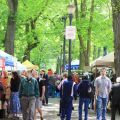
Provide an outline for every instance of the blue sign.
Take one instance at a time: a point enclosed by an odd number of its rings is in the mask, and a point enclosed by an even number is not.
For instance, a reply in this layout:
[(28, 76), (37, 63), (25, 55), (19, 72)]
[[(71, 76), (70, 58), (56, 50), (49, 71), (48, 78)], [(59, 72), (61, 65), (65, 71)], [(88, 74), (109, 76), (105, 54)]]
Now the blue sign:
[[(79, 65), (71, 65), (71, 70), (78, 70), (79, 69)], [(69, 66), (68, 64), (66, 65), (65, 66), (65, 70), (68, 70)]]

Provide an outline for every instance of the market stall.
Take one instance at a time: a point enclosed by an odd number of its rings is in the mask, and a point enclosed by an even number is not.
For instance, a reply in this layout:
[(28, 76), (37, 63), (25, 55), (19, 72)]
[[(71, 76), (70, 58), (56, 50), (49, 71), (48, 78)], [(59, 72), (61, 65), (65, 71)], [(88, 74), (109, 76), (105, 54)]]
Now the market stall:
[(95, 60), (91, 63), (91, 69), (94, 74), (95, 74), (95, 79), (100, 73), (101, 66), (102, 67), (106, 67), (107, 71), (107, 74), (110, 78), (114, 76), (112, 75), (115, 75), (114, 64), (114, 52), (112, 52), (106, 55), (107, 56), (100, 57)]
[[(5, 84), (3, 80), (5, 67), (5, 59), (1, 58), (0, 59), (0, 67), (2, 70), (0, 74), (0, 118), (4, 118), (5, 116), (4, 104), (5, 100), (4, 87)], [(3, 86), (3, 84), (4, 84), (4, 85)]]
[(8, 54), (1, 50), (0, 51), (0, 58), (4, 59), (5, 61), (5, 66), (15, 67), (14, 66), (14, 57), (13, 56)]
[(5, 68), (5, 59), (4, 58), (0, 58), (0, 67), (2, 70), (2, 72)]
[[(10, 99), (5, 96), (8, 96), (8, 92), (9, 91), (10, 94), (10, 90), (9, 83), (9, 79), (8, 72), (6, 71), (10, 71), (14, 70), (14, 65), (16, 60), (14, 56), (13, 58), (13, 56), (8, 54), (1, 50), (0, 51), (0, 73), (1, 71), (0, 80), (0, 86), (2, 89), (0, 92), (0, 118), (4, 118), (5, 116), (5, 114), (8, 108), (7, 107), (9, 103), (6, 102)], [(11, 95), (9, 94), (9, 96)]]
[(25, 67), (26, 66), (21, 63), (17, 61), (16, 66), (16, 70), (19, 71), (27, 70), (27, 68)]
[(95, 60), (91, 63), (91, 67), (100, 67), (104, 66), (109, 67), (114, 67), (114, 52), (112, 52), (106, 55), (107, 56), (100, 57)]
[(34, 69), (38, 70), (40, 68), (36, 65), (33, 65), (30, 61), (27, 60), (21, 64), (25, 66), (27, 70), (31, 70)]
[(103, 61), (108, 65), (111, 67), (114, 67), (114, 52), (112, 52), (101, 58), (102, 62)]

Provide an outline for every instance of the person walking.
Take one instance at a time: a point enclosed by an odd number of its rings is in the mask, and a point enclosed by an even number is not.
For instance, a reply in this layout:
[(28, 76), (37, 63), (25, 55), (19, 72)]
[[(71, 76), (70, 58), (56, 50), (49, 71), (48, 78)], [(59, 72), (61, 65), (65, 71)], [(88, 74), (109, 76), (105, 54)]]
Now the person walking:
[(55, 84), (58, 78), (57, 76), (58, 76), (56, 72), (52, 75), (54, 76), (49, 77), (49, 87), (51, 91), (51, 97), (54, 98), (55, 96), (55, 92), (56, 88)]
[[(44, 97), (45, 91), (45, 85), (44, 80), (40, 79), (38, 75), (38, 72), (36, 70), (32, 70), (32, 74), (33, 78), (35, 78), (37, 81), (39, 86), (39, 90), (40, 96), (39, 97), (36, 101), (36, 109), (39, 113), (40, 115), (40, 119), (43, 120), (42, 107), (42, 101)], [(34, 117), (36, 120), (36, 110), (35, 113), (35, 117)]]
[(23, 120), (34, 120), (35, 110), (35, 106), (36, 100), (39, 96), (39, 88), (37, 80), (35, 79), (31, 76), (31, 72), (30, 71), (25, 73), (26, 77), (22, 77), (21, 79), (23, 80), (21, 80), (19, 92), (20, 92), (19, 94), (21, 102), (22, 112), (23, 116)]
[(89, 78), (88, 80), (88, 75), (84, 74), (82, 77), (82, 81), (78, 84), (78, 89), (77, 89), (79, 96), (79, 109), (78, 107), (79, 111), (79, 120), (82, 120), (82, 109), (84, 103), (84, 109), (85, 115), (84, 120), (88, 120), (88, 109), (90, 102), (91, 99), (90, 92), (92, 92), (92, 83), (91, 85)]
[(96, 112), (97, 118), (95, 119), (99, 120), (103, 119), (101, 120), (106, 120), (106, 111), (108, 100), (109, 93), (111, 89), (112, 85), (111, 81), (110, 80), (106, 75), (106, 69), (104, 68), (101, 69), (101, 74), (100, 76), (96, 78), (95, 83), (95, 92), (96, 106)]
[(17, 114), (21, 112), (21, 109), (19, 96), (19, 92), (20, 78), (17, 72), (12, 72), (12, 77), (10, 83), (11, 96), (10, 99), (10, 114), (14, 115), (13, 116), (13, 117), (17, 116)]
[(59, 116), (61, 115), (61, 105), (62, 99), (61, 101), (62, 97), (62, 87), (64, 82), (68, 80), (67, 79), (68, 76), (65, 72), (63, 75), (63, 79), (57, 87), (60, 92), (60, 100), (59, 109), (59, 113), (56, 115)]
[(120, 78), (119, 76), (116, 80), (117, 83), (114, 84), (110, 93), (109, 98), (111, 102), (111, 120), (115, 120), (115, 116), (117, 111), (118, 111), (120, 115)]
[(43, 101), (43, 105), (48, 105), (48, 82), (49, 84), (48, 80), (48, 76), (45, 72), (45, 70), (41, 70), (40, 74), (40, 78), (44, 80), (45, 86), (45, 95)]
[(61, 120), (71, 120), (72, 106), (73, 102), (72, 104), (74, 92), (74, 82), (72, 80), (72, 76), (68, 76), (68, 78), (66, 82), (65, 80), (62, 87), (62, 91), (61, 104)]

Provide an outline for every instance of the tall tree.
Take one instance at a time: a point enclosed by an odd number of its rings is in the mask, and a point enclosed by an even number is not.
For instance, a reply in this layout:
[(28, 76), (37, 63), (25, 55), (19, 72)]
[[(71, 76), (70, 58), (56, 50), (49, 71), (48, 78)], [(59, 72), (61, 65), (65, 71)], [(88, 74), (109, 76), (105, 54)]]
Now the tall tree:
[[(61, 0), (63, 1), (51, 0), (19, 0), (19, 3), (17, 11), (17, 22), (16, 19), (16, 15), (15, 18), (16, 24), (15, 39), (14, 43), (15, 42), (14, 54), (21, 62), (23, 59), (23, 57), (28, 57), (32, 61), (37, 64), (46, 64), (46, 66), (50, 66), (47, 64), (51, 64), (50, 59), (56, 59), (60, 54), (60, 46), (63, 41), (61, 36), (63, 35), (63, 25), (60, 21), (60, 18), (65, 15), (67, 14), (66, 8), (69, 3), (70, 0)], [(101, 0), (95, 2), (95, 9), (93, 22), (92, 27), (92, 32), (90, 38), (91, 39), (92, 39), (90, 48), (91, 53), (95, 52), (93, 47), (96, 46), (96, 48), (107, 46), (109, 52), (113, 50), (113, 39), (111, 19), (111, 10), (110, 1), (108, 0)], [(90, 25), (90, 18), (91, 0), (75, 0), (79, 3), (76, 6), (78, 7), (78, 11), (76, 23), (77, 28), (79, 37), (77, 37), (76, 41), (72, 42), (72, 47), (74, 47), (72, 50), (72, 59), (78, 59), (79, 57), (83, 59), (86, 57), (84, 57), (87, 53), (87, 43), (89, 39), (88, 34), (88, 29)], [(9, 14), (7, 0), (0, 0), (0, 14), (2, 14), (2, 17), (0, 19), (0, 49), (4, 49), (4, 42), (6, 30), (8, 14)], [(66, 57), (67, 59), (68, 47), (68, 43), (66, 40)], [(37, 42), (37, 37), (39, 42), (39, 43), (33, 47), (30, 45)], [(29, 33), (25, 32), (25, 26), (28, 26), (29, 29), (28, 32)], [(91, 61), (93, 57), (93, 54), (90, 54), (88, 57), (89, 57)], [(86, 62), (86, 58), (85, 60), (81, 60), (81, 62)], [(35, 23), (34, 21), (37, 16), (37, 20)], [(5, 42), (9, 45), (12, 43)], [(40, 11), (43, 14), (39, 15)], [(31, 50), (30, 51), (30, 47), (34, 48)], [(33, 29), (32, 29), (31, 25), (33, 25)], [(103, 54), (101, 49), (101, 55)], [(46, 6), (47, 1), (49, 2)], [(68, 21), (67, 19), (67, 23), (68, 25)], [(13, 32), (12, 29), (11, 32)], [(75, 22), (74, 20), (73, 23)]]
[(119, 68), (120, 64), (120, 0), (110, 0), (112, 1), (112, 5), (113, 19), (113, 24), (114, 38), (114, 51), (115, 49), (114, 57), (115, 67), (116, 75), (120, 77), (120, 66)]
[[(39, 45), (40, 41), (36, 32), (36, 23), (39, 19), (39, 17), (43, 14), (46, 7), (48, 3), (48, 0), (44, 1), (45, 3), (46, 4), (42, 6), (42, 10), (41, 8), (39, 12), (33, 19), (33, 16), (30, 16), (32, 17), (28, 19), (25, 26), (26, 30), (26, 34), (32, 33), (32, 38), (31, 39), (33, 38), (35, 40), (31, 42), (31, 40), (30, 41), (27, 41), (27, 46), (24, 53), (23, 61), (28, 60), (30, 60), (30, 52)], [(36, 12), (38, 12), (37, 10)], [(41, 6), (41, 3), (40, 4)]]
[[(90, 14), (88, 22), (88, 28), (87, 26), (85, 31), (87, 32), (86, 36), (88, 37), (84, 37), (85, 35), (82, 31), (80, 26), (81, 26), (80, 22), (81, 23), (85, 21), (86, 21), (88, 13), (87, 15), (87, 1), (85, 0), (81, 0), (81, 8), (79, 12), (78, 5), (78, 0), (74, 0), (74, 1), (76, 8), (76, 20), (77, 24), (76, 25), (77, 27), (78, 37), (80, 44), (80, 58), (82, 58), (81, 61), (82, 64), (83, 60), (82, 60), (83, 58), (85, 62), (85, 66), (89, 66), (90, 62), (89, 58), (90, 58), (91, 47), (91, 43), (92, 27), (93, 18), (94, 8), (94, 0), (91, 0), (91, 1), (90, 5), (91, 3), (90, 11), (89, 16)], [(86, 42), (86, 43), (84, 42), (85, 40)]]
[(16, 23), (16, 16), (18, 4), (18, 0), (7, 0), (8, 4), (9, 12), (7, 24), (7, 28), (5, 36), (5, 51), (10, 54), (13, 55), (14, 55), (14, 43), (15, 37)]
[(29, 25), (27, 22), (25, 26), (26, 28), (26, 34), (30, 32), (30, 25), (31, 27), (31, 31), (33, 36), (34, 42), (28, 41), (27, 42), (27, 46), (24, 53), (23, 61), (28, 60), (30, 60), (30, 54), (31, 50), (33, 50), (36, 46), (37, 48), (37, 46), (39, 43), (38, 37), (35, 31), (36, 27), (36, 23), (37, 19), (33, 19), (35, 20), (31, 20)]

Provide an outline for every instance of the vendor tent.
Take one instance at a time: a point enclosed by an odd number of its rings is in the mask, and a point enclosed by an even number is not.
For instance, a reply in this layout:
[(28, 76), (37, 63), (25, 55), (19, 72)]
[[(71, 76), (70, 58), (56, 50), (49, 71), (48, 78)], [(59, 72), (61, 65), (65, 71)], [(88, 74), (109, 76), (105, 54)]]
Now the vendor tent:
[(34, 69), (38, 69), (38, 66), (37, 65), (33, 65), (30, 61), (27, 60), (21, 64), (24, 65), (27, 69), (28, 70)]
[(114, 63), (114, 52), (112, 52), (103, 57), (102, 58), (101, 60), (106, 62), (113, 63)]
[(22, 71), (23, 70), (27, 70), (27, 69), (24, 65), (19, 62), (17, 62), (16, 66), (16, 70)]
[(102, 60), (101, 62), (101, 58), (103, 57), (100, 57), (98, 58), (92, 62), (90, 66), (92, 67), (101, 65), (103, 62)]
[(0, 68), (5, 68), (5, 59), (4, 58), (0, 58)]
[(114, 52), (112, 52), (103, 57), (102, 58), (101, 60), (105, 63), (105, 65), (110, 67), (114, 67)]
[(92, 67), (97, 66), (103, 66), (114, 67), (114, 52), (112, 52), (110, 53), (105, 56), (97, 58), (96, 60), (91, 63), (91, 65)]
[(5, 60), (5, 66), (9, 66), (14, 67), (14, 57), (13, 56), (8, 54), (1, 50), (0, 51), (0, 58), (4, 58)]

